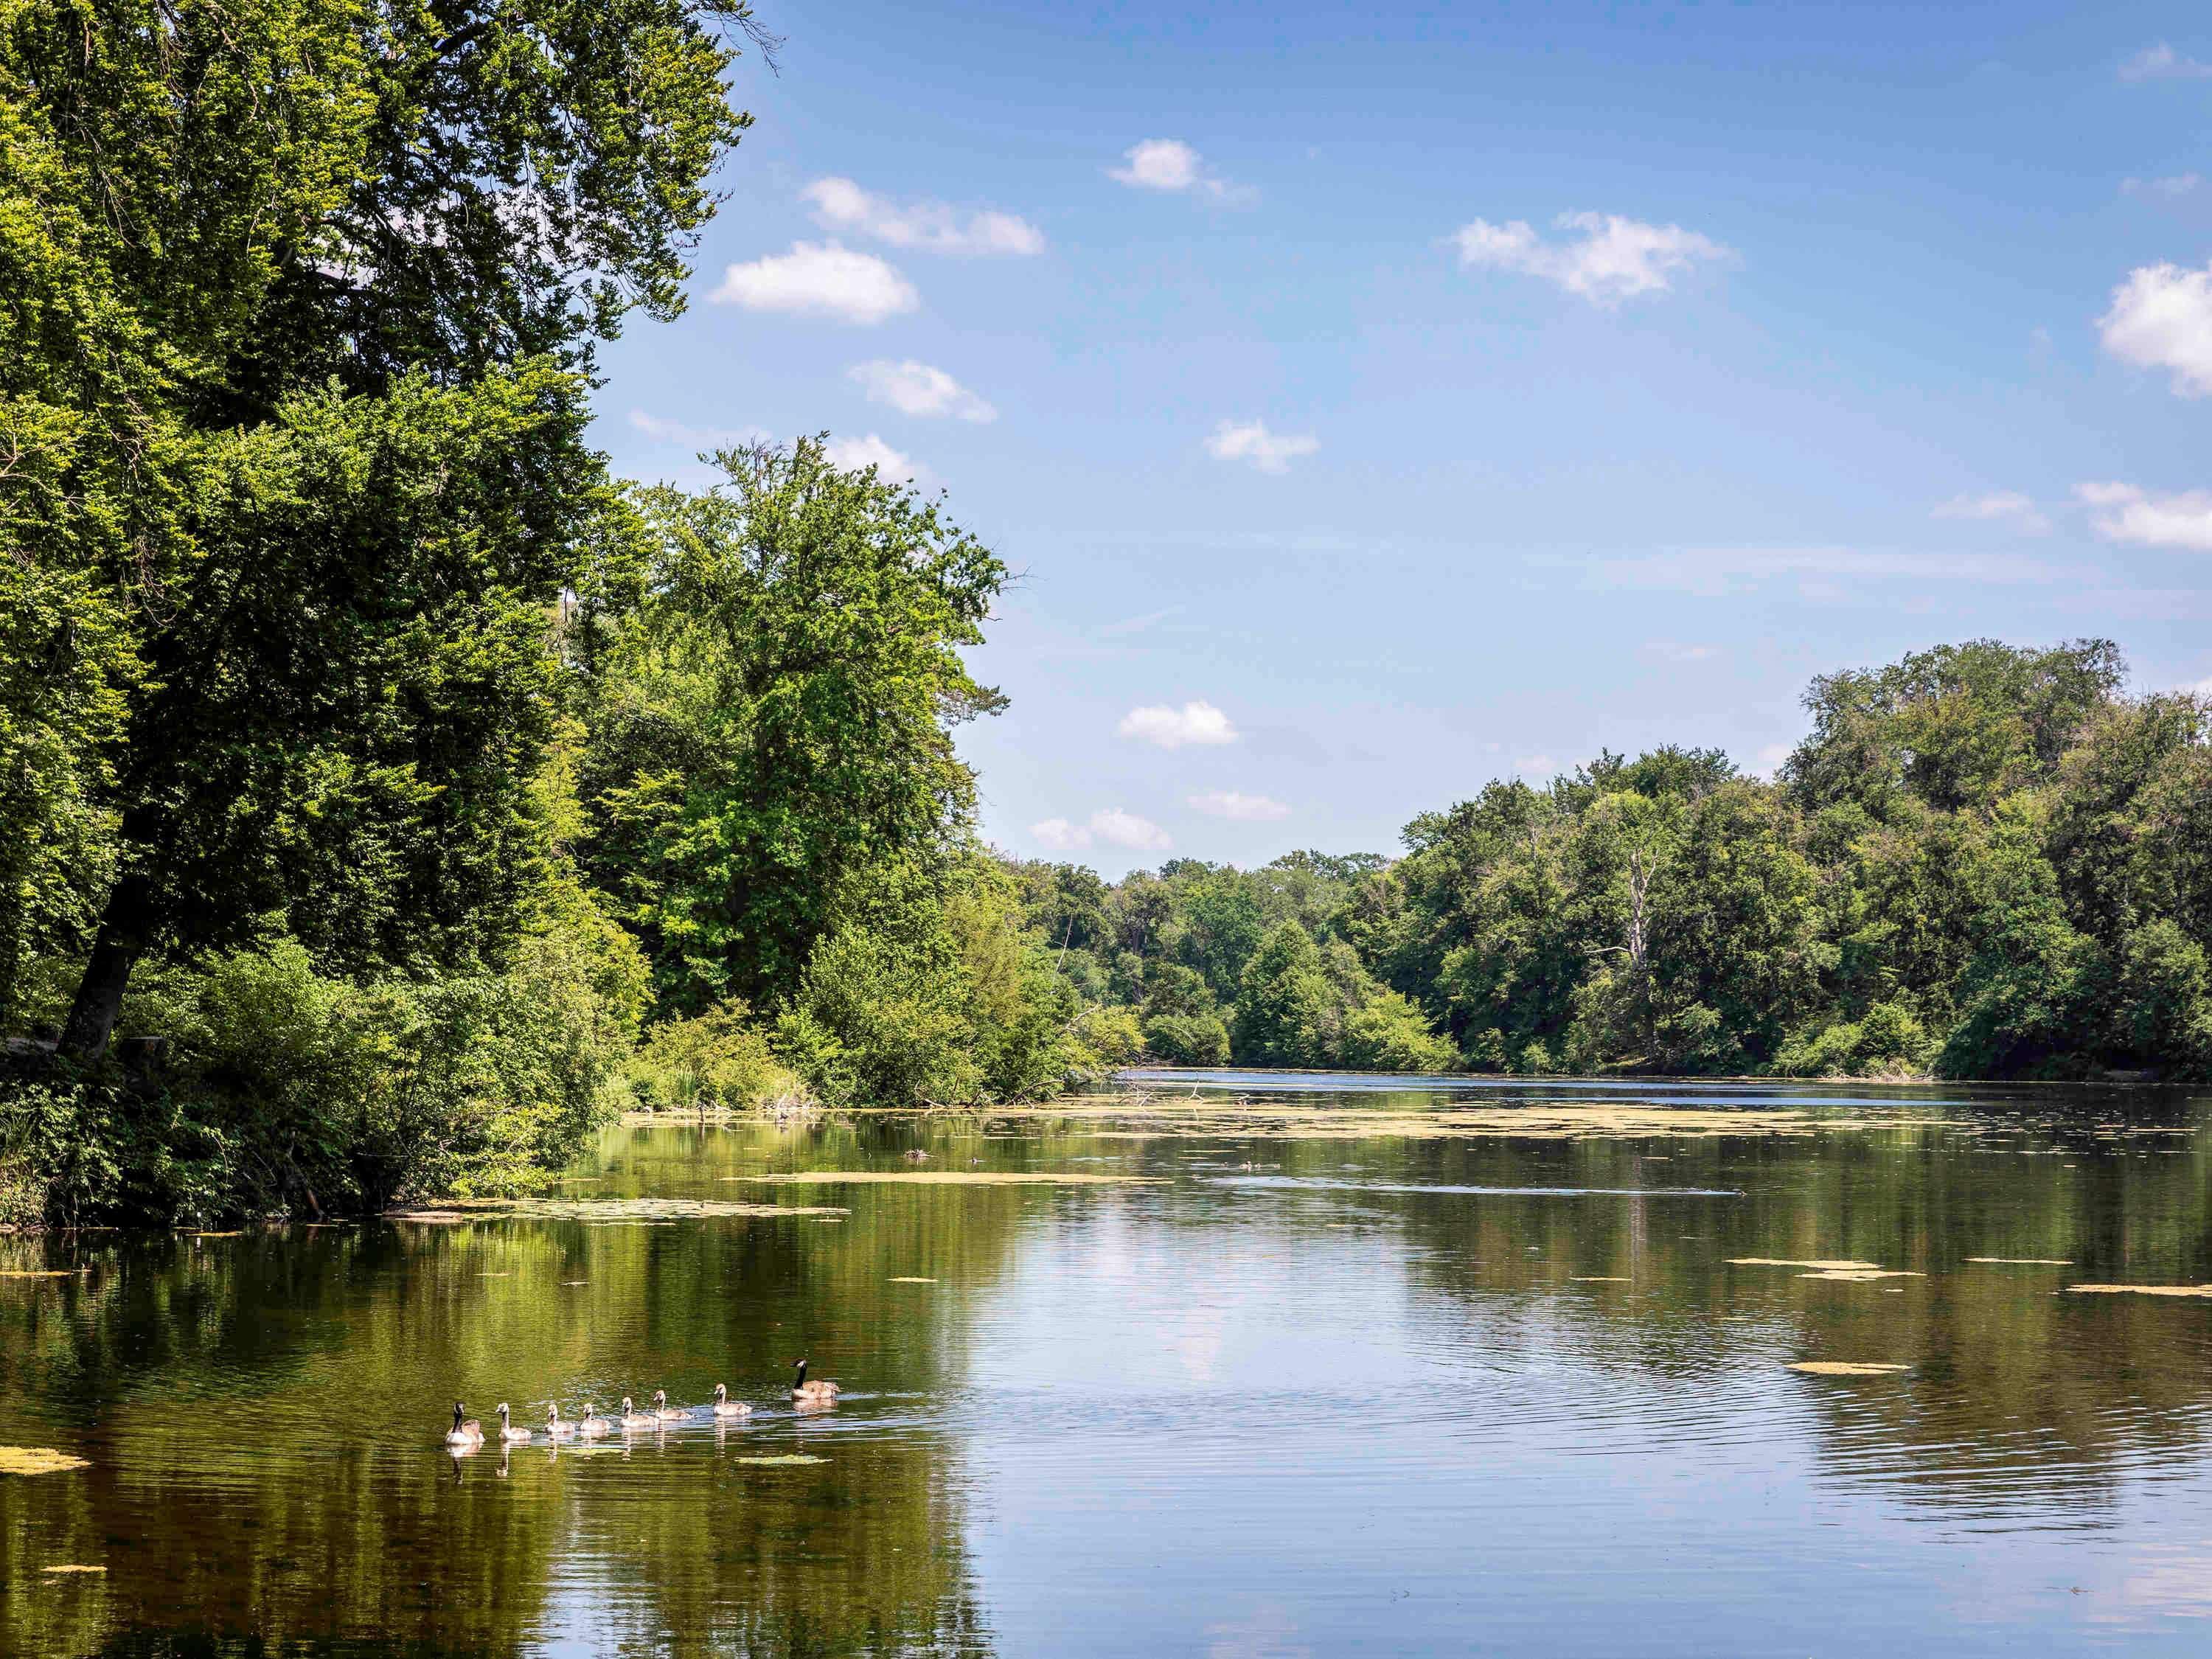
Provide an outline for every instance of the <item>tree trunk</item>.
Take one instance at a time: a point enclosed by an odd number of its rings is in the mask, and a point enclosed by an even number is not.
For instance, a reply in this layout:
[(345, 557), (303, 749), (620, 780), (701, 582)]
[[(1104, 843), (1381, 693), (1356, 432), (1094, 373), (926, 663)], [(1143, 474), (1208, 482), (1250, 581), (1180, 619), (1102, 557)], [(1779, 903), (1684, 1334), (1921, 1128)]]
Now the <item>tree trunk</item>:
[(145, 946), (151, 908), (150, 884), (143, 874), (127, 874), (117, 881), (104, 911), (90, 957), (74, 1000), (59, 1043), (60, 1054), (83, 1065), (98, 1061), (106, 1052), (131, 975)]

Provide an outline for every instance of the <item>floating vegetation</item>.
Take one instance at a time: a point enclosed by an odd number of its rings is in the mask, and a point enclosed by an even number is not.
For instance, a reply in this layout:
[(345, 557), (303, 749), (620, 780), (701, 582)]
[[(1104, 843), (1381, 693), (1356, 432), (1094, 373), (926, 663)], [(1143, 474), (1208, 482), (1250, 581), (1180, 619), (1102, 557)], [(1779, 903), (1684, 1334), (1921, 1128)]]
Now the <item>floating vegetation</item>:
[(1571, 1282), (1585, 1283), (1630, 1283), (1633, 1280), (1628, 1276), (1571, 1276)]
[(1531, 1186), (1494, 1186), (1429, 1183), (1369, 1183), (1322, 1178), (1240, 1175), (1207, 1178), (1210, 1185), (1294, 1190), (1450, 1195), (1526, 1197), (1743, 1197), (1741, 1188), (1628, 1188)]
[(197, 1239), (210, 1239), (238, 1237), (244, 1236), (241, 1231), (194, 1231), (190, 1236)]
[(1849, 1268), (1825, 1270), (1798, 1274), (1798, 1279), (1838, 1282), (1865, 1282), (1902, 1277), (1925, 1277), (1923, 1273), (1905, 1270), (1890, 1270), (1877, 1268)]
[(1880, 1271), (1880, 1264), (1854, 1260), (1790, 1259), (1748, 1257), (1727, 1259), (1729, 1265), (1770, 1267), (1793, 1267), (1820, 1273), (1856, 1271)]
[(783, 1454), (732, 1458), (732, 1462), (750, 1466), (782, 1467), (821, 1464), (829, 1461), (822, 1457), (804, 1454)]
[(653, 1224), (692, 1219), (747, 1217), (842, 1216), (844, 1211), (824, 1206), (796, 1206), (721, 1200), (651, 1198), (591, 1200), (583, 1199), (526, 1198), (523, 1199), (454, 1200), (436, 1209), (386, 1211), (386, 1218), (400, 1221), (458, 1222), (498, 1218), (566, 1219), (597, 1223)]
[(907, 1284), (933, 1284), (939, 1282), (935, 1278), (904, 1276), (894, 1276), (886, 1282)]
[(1790, 1364), (1787, 1369), (1803, 1374), (1835, 1376), (1865, 1376), (1890, 1375), (1909, 1370), (1911, 1366), (1902, 1364), (1826, 1361), (1802, 1361)]
[(26, 1269), (0, 1270), (0, 1279), (45, 1279), (70, 1278), (89, 1271), (88, 1267), (71, 1269)]
[(2064, 1287), (2069, 1293), (2136, 1294), (2156, 1297), (2212, 1299), (2212, 1285), (2166, 1285), (2112, 1284), (2077, 1284)]
[(100, 1565), (70, 1564), (58, 1564), (47, 1565), (40, 1569), (42, 1573), (49, 1575), (77, 1575), (81, 1574), (100, 1575), (106, 1573), (108, 1568)]
[(1967, 1262), (1975, 1263), (2008, 1265), (2044, 1265), (2069, 1266), (2073, 1265), (2069, 1259), (2043, 1258), (2006, 1258), (1978, 1256), (1965, 1258)]
[(0, 1446), (0, 1474), (32, 1475), (72, 1471), (90, 1467), (89, 1461), (46, 1448)]
[[(1087, 1172), (895, 1171), (884, 1170), (848, 1171), (819, 1170), (787, 1173), (723, 1176), (721, 1181), (793, 1184), (842, 1184), (845, 1183), (984, 1185), (1089, 1185), (1165, 1184), (1166, 1178)], [(772, 1211), (777, 1213), (804, 1213), (792, 1211)]]

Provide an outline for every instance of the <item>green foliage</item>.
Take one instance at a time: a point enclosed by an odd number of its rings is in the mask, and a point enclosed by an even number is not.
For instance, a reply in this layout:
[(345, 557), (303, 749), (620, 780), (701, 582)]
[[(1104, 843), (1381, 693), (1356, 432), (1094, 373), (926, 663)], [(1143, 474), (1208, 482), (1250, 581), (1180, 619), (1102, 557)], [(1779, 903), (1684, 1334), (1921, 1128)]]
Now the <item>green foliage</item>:
[(667, 1021), (650, 1030), (631, 1065), (630, 1076), (641, 1102), (665, 1109), (745, 1109), (796, 1095), (797, 1078), (774, 1057), (766, 1033), (750, 1019), (750, 1012), (741, 1003), (721, 1006), (694, 1018)]
[(956, 838), (973, 815), (974, 779), (953, 751), (950, 725), (1001, 706), (997, 694), (970, 678), (963, 659), (1006, 576), (1002, 562), (902, 485), (831, 466), (817, 441), (788, 450), (724, 453), (727, 483), (699, 495), (649, 489), (637, 501), (647, 534), (645, 564), (628, 589), (611, 579), (579, 625), (596, 668), (580, 790), (593, 822), (585, 866), (647, 945), (663, 1011), (693, 1014), (731, 996), (762, 1006), (789, 990), (827, 927), (836, 896), (872, 871), (923, 855)]
[(1178, 860), (1104, 890), (1030, 866), (1023, 890), (1040, 918), (1050, 896), (1082, 890), (1115, 953), (1103, 992), (1139, 1010), (1151, 1054), (1177, 1064), (1218, 1064), (1216, 1004), (1234, 1003), (1231, 1056), (1247, 1064), (1498, 1071), (2078, 1077), (2111, 1071), (2202, 1079), (2212, 1064), (2212, 716), (2198, 697), (2123, 696), (2124, 666), (2111, 643), (2093, 640), (2036, 651), (1978, 641), (1815, 680), (1806, 699), (1814, 727), (1772, 785), (1743, 777), (1718, 750), (1665, 746), (1633, 759), (1609, 753), (1541, 788), (1506, 781), (1408, 824), (1396, 863), (1295, 854), (1255, 872)]

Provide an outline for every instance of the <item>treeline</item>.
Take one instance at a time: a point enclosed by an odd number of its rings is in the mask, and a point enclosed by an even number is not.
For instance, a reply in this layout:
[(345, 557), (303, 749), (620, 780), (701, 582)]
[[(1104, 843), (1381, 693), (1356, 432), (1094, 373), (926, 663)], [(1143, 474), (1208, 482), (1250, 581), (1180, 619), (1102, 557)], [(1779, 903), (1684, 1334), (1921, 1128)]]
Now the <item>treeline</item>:
[(1184, 860), (1107, 886), (1086, 870), (1037, 863), (1021, 867), (1031, 932), (1066, 947), (1064, 970), (1091, 995), (1133, 1012), (1151, 1054), (1164, 1060), (1497, 1072), (2077, 1078), (2118, 1073), (2186, 1079), (2212, 1075), (2212, 708), (2193, 695), (2128, 696), (2117, 648), (2098, 640), (2032, 651), (1984, 641), (1913, 654), (1886, 668), (1819, 678), (1804, 698), (1813, 727), (1771, 783), (1745, 776), (1718, 750), (1663, 747), (1632, 761), (1611, 753), (1543, 787), (1505, 781), (1407, 825), (1398, 860), (1297, 854), (1251, 872)]
[(97, 9), (0, 7), (0, 1223), (358, 1209), (407, 1192), (511, 1189), (542, 1180), (619, 1107), (774, 1098), (969, 1101), (1055, 1090), (1132, 1047), (1127, 1020), (1081, 1000), (1022, 937), (1012, 877), (974, 842), (974, 787), (948, 730), (999, 705), (961, 663), (1006, 575), (1000, 560), (901, 485), (829, 466), (817, 443), (721, 455), (726, 483), (697, 495), (621, 485), (586, 440), (595, 345), (630, 318), (675, 316), (719, 163), (745, 129), (724, 82), (754, 26), (741, 0), (562, 0), (393, 11), (330, 0), (119, 0)]

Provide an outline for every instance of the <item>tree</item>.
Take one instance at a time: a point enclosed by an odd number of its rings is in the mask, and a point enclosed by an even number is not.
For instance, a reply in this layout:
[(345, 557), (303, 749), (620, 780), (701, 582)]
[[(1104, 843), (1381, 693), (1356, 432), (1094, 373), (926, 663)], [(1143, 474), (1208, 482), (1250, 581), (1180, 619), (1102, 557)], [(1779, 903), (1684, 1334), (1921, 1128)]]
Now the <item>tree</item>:
[(732, 996), (765, 1007), (791, 989), (853, 884), (900, 867), (926, 872), (930, 854), (956, 843), (973, 818), (974, 778), (953, 750), (951, 726), (1003, 707), (999, 693), (972, 678), (963, 659), (1006, 576), (1003, 562), (906, 486), (831, 465), (820, 441), (806, 440), (787, 450), (729, 452), (718, 458), (728, 482), (699, 495), (658, 488), (638, 495), (648, 546), (623, 602), (613, 586), (577, 620), (598, 664), (580, 787), (593, 822), (584, 864), (647, 946), (662, 1011), (691, 1015)]
[[(313, 724), (351, 707), (413, 605), (425, 641), (553, 602), (567, 550), (599, 485), (580, 428), (592, 346), (633, 308), (673, 315), (687, 252), (715, 203), (706, 176), (746, 124), (725, 101), (726, 31), (750, 26), (739, 0), (511, 0), (424, 10), (310, 0), (90, 0), (78, 6), (0, 5), (0, 521), (9, 538), (0, 673), (0, 838), (47, 850), (95, 833), (110, 844), (70, 873), (107, 890), (76, 907), (17, 900), (15, 932), (68, 933), (98, 918), (64, 1043), (81, 1057), (103, 1048), (134, 964), (154, 945), (208, 951), (260, 926), (252, 893), (224, 886), (286, 857), (282, 836), (323, 805), (331, 772), (386, 774), (350, 798), (364, 811), (377, 799), (455, 852), (501, 815), (429, 810), (451, 774), (483, 760), (474, 732), (444, 726), (459, 698), (416, 707), (394, 686), (365, 762), (350, 733)], [(431, 394), (535, 410), (480, 479), (452, 484), (433, 551), (376, 526), (339, 453), (442, 465), (469, 449), (424, 400)], [(272, 492), (296, 527), (337, 538), (284, 562), (304, 583), (286, 599), (250, 561), (276, 545), (258, 511)], [(282, 688), (248, 746), (202, 711), (207, 693), (231, 713), (264, 681)], [(447, 915), (408, 947), (441, 951)], [(349, 427), (360, 441), (315, 439), (318, 422)], [(40, 882), (56, 878), (52, 852), (33, 850)], [(406, 406), (387, 419), (362, 406), (396, 398)], [(410, 585), (431, 573), (465, 590)]]

